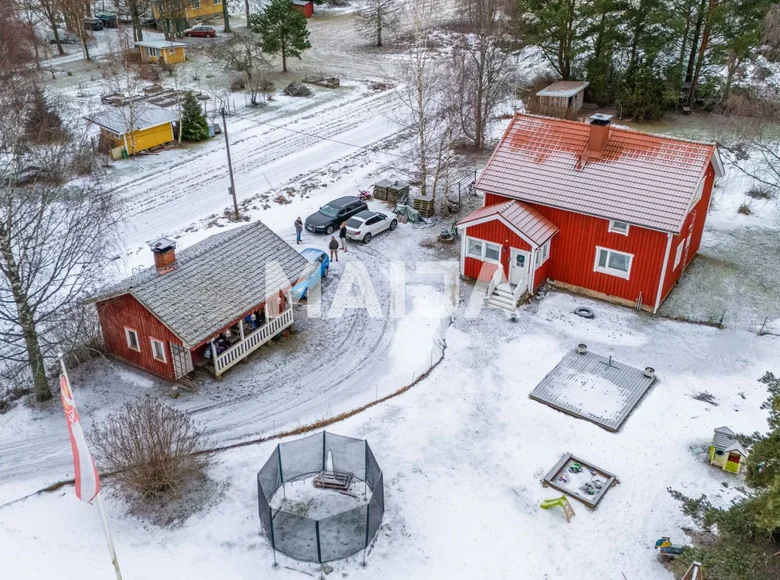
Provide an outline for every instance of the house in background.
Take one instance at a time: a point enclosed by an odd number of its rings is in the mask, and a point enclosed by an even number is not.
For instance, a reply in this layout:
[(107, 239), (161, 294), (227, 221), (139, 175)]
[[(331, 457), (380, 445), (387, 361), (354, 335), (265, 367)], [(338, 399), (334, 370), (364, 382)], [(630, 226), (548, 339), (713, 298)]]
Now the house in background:
[(583, 81), (557, 81), (544, 89), (536, 93), (539, 110), (535, 111), (541, 114), (554, 116), (564, 118), (572, 118), (583, 106), (585, 89), (589, 86), (589, 82)]
[(487, 299), (496, 306), (511, 308), (546, 282), (571, 290), (655, 313), (698, 251), (708, 211), (714, 179), (723, 175), (723, 168), (715, 145), (649, 134), (611, 126), (611, 115), (593, 115), (588, 123), (516, 113), (475, 186), (484, 196), (484, 206), (457, 223), (462, 236), (460, 274), (487, 282)]
[(292, 0), (292, 4), (293, 8), (303, 13), (307, 19), (312, 17), (314, 13), (314, 5), (313, 1), (309, 0)]
[(178, 380), (200, 366), (219, 376), (294, 323), (290, 289), (308, 266), (308, 261), (262, 223), (257, 222), (212, 236), (177, 254), (175, 241), (163, 238), (151, 245), (156, 267), (136, 274), (94, 297), (104, 342), (108, 352), (125, 361), (167, 379)]
[(714, 430), (714, 435), (712, 444), (710, 448), (710, 463), (719, 467), (726, 471), (737, 474), (740, 473), (743, 461), (747, 456), (747, 452), (737, 439), (735, 433), (727, 427), (719, 427)]
[(108, 141), (112, 151), (112, 158), (118, 158), (124, 155), (132, 155), (139, 152), (174, 141), (173, 123), (178, 121), (178, 114), (173, 111), (156, 107), (150, 107), (141, 103), (132, 107), (126, 106), (106, 109), (84, 118), (101, 127), (101, 141)]
[(172, 33), (180, 33), (198, 21), (209, 18), (222, 17), (223, 13), (223, 0), (152, 0), (152, 10), (157, 29)]
[(147, 63), (161, 63), (169, 65), (180, 63), (186, 61), (185, 49), (187, 45), (185, 43), (162, 40), (148, 40), (146, 41), (138, 41), (134, 43), (136, 47), (139, 47), (142, 62)]

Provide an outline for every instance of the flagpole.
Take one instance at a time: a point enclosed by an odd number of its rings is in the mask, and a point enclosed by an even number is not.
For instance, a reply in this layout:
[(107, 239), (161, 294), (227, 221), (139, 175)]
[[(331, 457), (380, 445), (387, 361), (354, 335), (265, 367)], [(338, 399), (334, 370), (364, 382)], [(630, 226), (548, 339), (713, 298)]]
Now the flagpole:
[[(97, 507), (102, 527), (106, 540), (112, 561), (113, 566), (115, 570), (117, 580), (122, 580), (122, 577), (116, 553), (102, 501), (100, 493), (98, 493), (95, 498), (95, 503)], [(69, 386), (70, 382), (66, 367), (63, 358), (63, 354), (59, 352), (58, 357), (62, 372)]]

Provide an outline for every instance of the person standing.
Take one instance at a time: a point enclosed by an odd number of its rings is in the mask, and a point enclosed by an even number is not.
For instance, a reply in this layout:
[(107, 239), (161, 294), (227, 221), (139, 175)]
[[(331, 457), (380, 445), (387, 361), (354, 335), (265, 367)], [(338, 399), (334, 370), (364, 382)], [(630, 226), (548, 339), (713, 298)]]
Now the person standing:
[(303, 223), (301, 218), (300, 216), (295, 220), (294, 224), (296, 232), (296, 240), (297, 244), (301, 244), (301, 236), (303, 227)]
[(340, 229), (340, 233), (341, 249), (345, 252), (347, 252), (347, 244), (346, 246), (347, 238), (347, 229), (346, 222), (342, 222)]
[(336, 236), (332, 236), (329, 243), (330, 255), (330, 261), (338, 261), (338, 254), (339, 244), (335, 237)]

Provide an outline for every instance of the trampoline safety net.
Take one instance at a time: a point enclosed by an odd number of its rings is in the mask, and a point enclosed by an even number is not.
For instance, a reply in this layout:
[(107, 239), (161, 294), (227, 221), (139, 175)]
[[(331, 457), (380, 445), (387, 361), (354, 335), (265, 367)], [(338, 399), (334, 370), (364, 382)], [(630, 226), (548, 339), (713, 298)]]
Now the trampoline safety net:
[[(265, 535), (274, 550), (301, 561), (322, 563), (345, 558), (368, 547), (379, 528), (384, 511), (383, 479), (381, 470), (367, 442), (363, 440), (340, 436), (323, 431), (297, 440), (279, 444), (257, 474), (259, 515)], [(270, 502), (276, 491), (286, 483), (308, 478), (326, 470), (352, 474), (354, 480), (365, 482), (370, 493), (368, 504), (318, 520), (300, 516), (271, 507)]]

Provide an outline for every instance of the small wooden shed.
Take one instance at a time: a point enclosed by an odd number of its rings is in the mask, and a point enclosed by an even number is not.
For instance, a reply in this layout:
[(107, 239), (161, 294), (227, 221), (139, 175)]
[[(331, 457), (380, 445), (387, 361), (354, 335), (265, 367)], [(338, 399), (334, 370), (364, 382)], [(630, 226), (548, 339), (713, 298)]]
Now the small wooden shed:
[(307, 19), (312, 17), (314, 13), (314, 3), (310, 0), (293, 0), (292, 3), (293, 8), (303, 13)]
[(714, 435), (712, 444), (710, 448), (710, 463), (720, 467), (726, 471), (737, 474), (741, 471), (742, 464), (747, 456), (747, 452), (744, 447), (740, 444), (735, 435), (728, 427), (719, 427), (714, 430)]
[(119, 155), (130, 155), (174, 141), (173, 123), (178, 120), (178, 114), (174, 111), (157, 107), (142, 106), (138, 104), (134, 107), (128, 106), (104, 109), (85, 118), (101, 128), (101, 138), (106, 140), (111, 144), (112, 152), (118, 150)]
[(543, 114), (553, 114), (557, 116), (571, 116), (577, 112), (582, 108), (584, 101), (584, 91), (589, 86), (589, 82), (583, 81), (558, 81), (538, 92), (536, 94), (539, 99), (540, 112)]
[(161, 63), (169, 65), (183, 62), (186, 60), (185, 49), (187, 45), (185, 43), (162, 40), (135, 41), (135, 46), (139, 47), (142, 62), (154, 64)]

